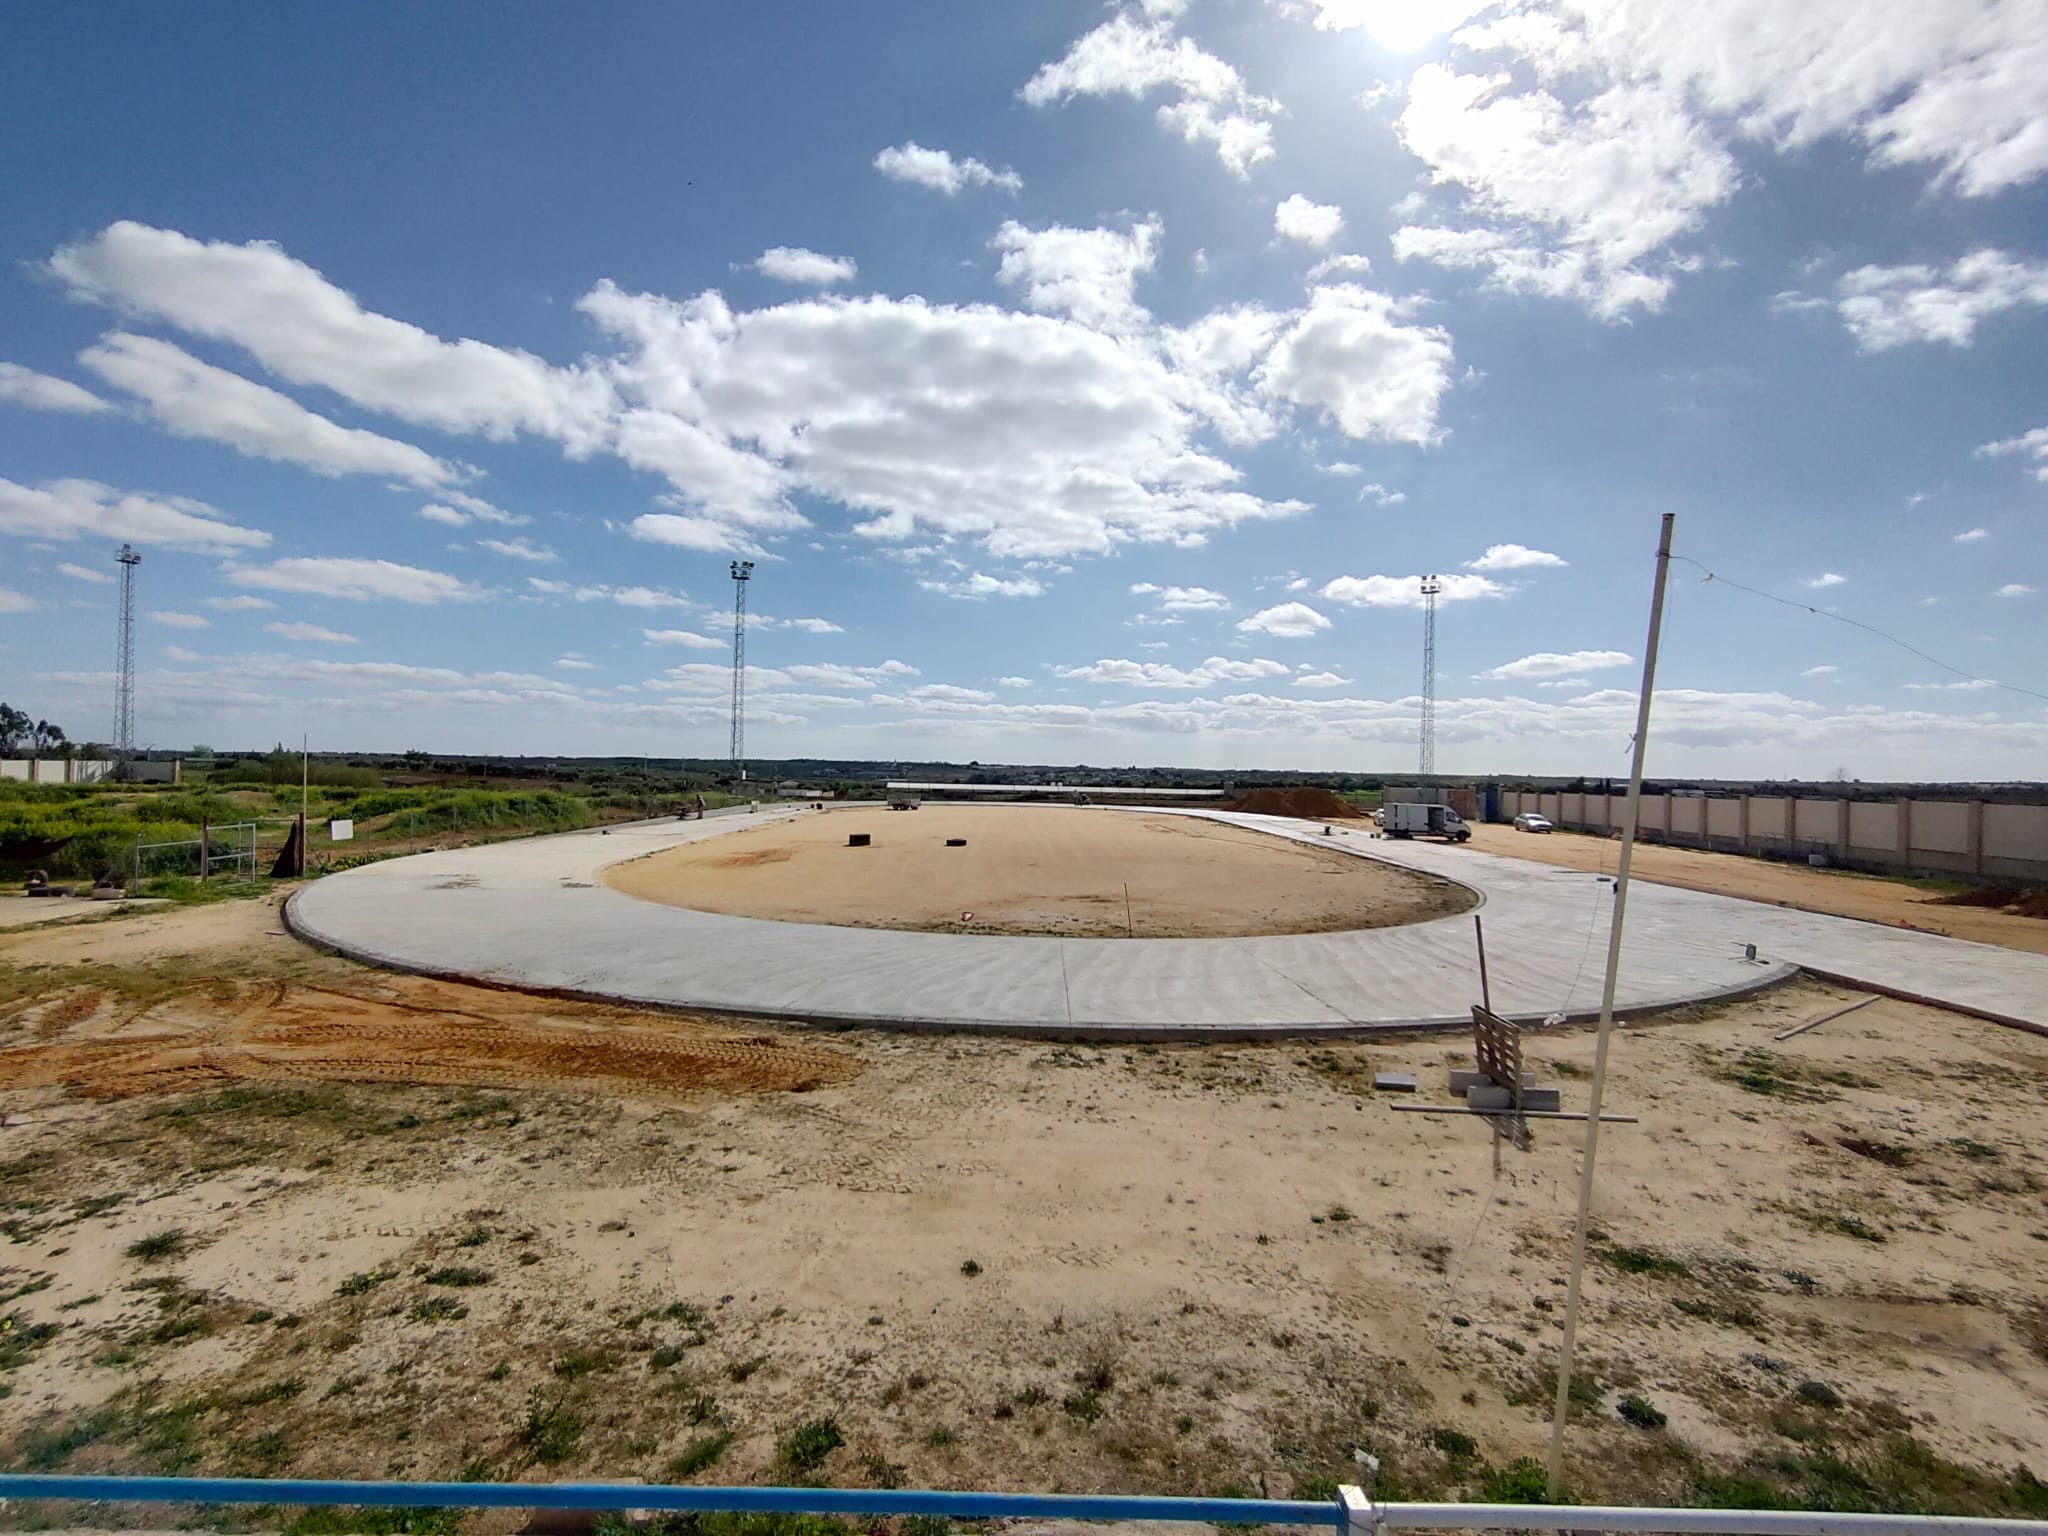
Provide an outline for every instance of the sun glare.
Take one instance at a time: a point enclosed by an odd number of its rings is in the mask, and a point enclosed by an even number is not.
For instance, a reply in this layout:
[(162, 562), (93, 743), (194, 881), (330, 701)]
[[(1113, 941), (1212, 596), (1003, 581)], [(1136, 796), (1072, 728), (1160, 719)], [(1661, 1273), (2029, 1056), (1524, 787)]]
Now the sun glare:
[(1369, 34), (1378, 45), (1390, 51), (1405, 53), (1418, 51), (1452, 30), (1483, 6), (1473, 0), (1366, 0), (1361, 7), (1364, 24)]

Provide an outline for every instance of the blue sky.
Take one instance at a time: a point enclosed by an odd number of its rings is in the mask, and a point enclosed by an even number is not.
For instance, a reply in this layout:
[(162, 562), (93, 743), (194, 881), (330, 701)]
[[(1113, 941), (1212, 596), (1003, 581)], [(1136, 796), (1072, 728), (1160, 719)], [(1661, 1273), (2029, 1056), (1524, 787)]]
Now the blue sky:
[(155, 746), (312, 740), (333, 749), (718, 755), (725, 749), (731, 557), (753, 557), (752, 754), (1408, 770), (1415, 760), (1419, 572), (1441, 572), (1438, 765), (1451, 771), (1623, 772), (1658, 513), (1677, 513), (1679, 550), (1731, 580), (1886, 630), (1970, 675), (1940, 670), (1860, 630), (1675, 570), (1650, 762), (1663, 775), (2039, 778), (2048, 728), (2048, 0), (1730, 0), (1710, 7), (1644, 0), (1193, 0), (1118, 4), (810, 6), (11, 8), (0, 28), (0, 695), (87, 738), (111, 733), (115, 546), (140, 548), (138, 738)]

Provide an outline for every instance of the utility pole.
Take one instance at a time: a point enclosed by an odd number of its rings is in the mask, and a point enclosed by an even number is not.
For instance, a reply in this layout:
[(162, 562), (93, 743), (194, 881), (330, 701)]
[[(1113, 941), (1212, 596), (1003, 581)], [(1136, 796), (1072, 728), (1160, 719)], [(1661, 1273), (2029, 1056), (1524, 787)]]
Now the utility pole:
[(1633, 849), (1637, 828), (1649, 721), (1675, 517), (1667, 512), (1662, 519), (1632, 754), (1632, 764), (1615, 880), (1612, 916), (1587, 1120), (1563, 1330), (1557, 1372), (1557, 1388), (1547, 1470), (1547, 1496), (1554, 1503), (1561, 1495), (1563, 1446), (1594, 1184), (1602, 1104)]
[(117, 662), (117, 695), (114, 743), (118, 774), (126, 778), (134, 750), (134, 701), (133, 584), (135, 567), (141, 563), (142, 556), (124, 542), (114, 559), (121, 565)]
[(1420, 776), (1425, 783), (1435, 775), (1436, 642), (1435, 638), (1437, 599), (1442, 590), (1441, 578), (1434, 573), (1420, 579), (1425, 611), (1423, 651), (1423, 679), (1420, 720)]
[(744, 728), (746, 591), (755, 563), (750, 560), (735, 560), (729, 565), (735, 591), (730, 753), (732, 777), (736, 790), (745, 781), (745, 751)]

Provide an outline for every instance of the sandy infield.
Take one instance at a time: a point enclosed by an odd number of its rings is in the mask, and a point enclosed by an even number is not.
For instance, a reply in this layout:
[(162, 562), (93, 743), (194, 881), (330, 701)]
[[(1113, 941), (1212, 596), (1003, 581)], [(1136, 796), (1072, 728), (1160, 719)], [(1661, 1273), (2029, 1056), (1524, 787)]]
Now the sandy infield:
[[(1447, 880), (1196, 818), (1074, 808), (934, 805), (907, 812), (867, 809), (835, 811), (665, 851), (610, 869), (602, 878), (615, 889), (643, 899), (729, 915), (804, 923), (930, 931), (1093, 937), (1227, 937), (1345, 930), (1404, 924), (1467, 910), (1476, 902), (1471, 892)], [(848, 847), (849, 834), (872, 836), (866, 848)]]

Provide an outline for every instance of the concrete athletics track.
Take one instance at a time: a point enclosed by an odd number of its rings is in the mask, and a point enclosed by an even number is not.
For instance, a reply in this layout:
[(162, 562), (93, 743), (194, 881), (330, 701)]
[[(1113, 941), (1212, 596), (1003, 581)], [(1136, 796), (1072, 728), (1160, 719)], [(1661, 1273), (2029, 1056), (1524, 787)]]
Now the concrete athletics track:
[[(1145, 1040), (1231, 1039), (1467, 1026), (1479, 990), (1469, 913), (1396, 928), (1251, 938), (1122, 940), (953, 935), (793, 924), (711, 914), (640, 901), (603, 886), (598, 871), (625, 859), (815, 811), (782, 808), (699, 821), (640, 823), (400, 858), (326, 877), (293, 894), (286, 923), (302, 939), (379, 966), (523, 989), (684, 1009), (836, 1024)], [(1617, 1009), (1631, 1013), (1737, 995), (1802, 971), (1956, 1008), (2048, 1035), (2048, 957), (1665, 886), (1632, 884)], [(1287, 818), (1182, 811), (1456, 879), (1481, 892), (1495, 1008), (1526, 1021), (1597, 1014), (1613, 886), (1596, 876), (1442, 845), (1370, 839), (1362, 822), (1326, 839), (1318, 826)], [(1045, 814), (1121, 814), (1047, 807)]]

